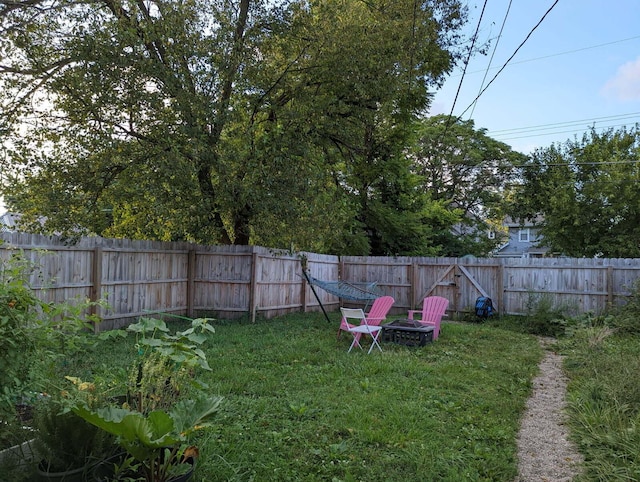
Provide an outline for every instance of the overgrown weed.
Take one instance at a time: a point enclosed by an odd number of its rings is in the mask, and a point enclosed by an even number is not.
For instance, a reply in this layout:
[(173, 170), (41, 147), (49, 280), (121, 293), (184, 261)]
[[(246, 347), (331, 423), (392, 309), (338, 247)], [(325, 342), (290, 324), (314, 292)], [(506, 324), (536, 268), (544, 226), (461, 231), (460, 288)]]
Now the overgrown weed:
[(589, 481), (594, 480), (623, 481), (640, 480), (640, 382), (637, 375), (640, 371), (640, 308), (638, 293), (640, 284), (636, 284), (634, 293), (628, 304), (600, 316), (584, 315), (576, 319), (571, 329), (559, 344), (565, 357), (565, 368), (570, 378), (568, 400), (568, 416), (572, 437), (585, 457), (584, 471), (579, 480)]

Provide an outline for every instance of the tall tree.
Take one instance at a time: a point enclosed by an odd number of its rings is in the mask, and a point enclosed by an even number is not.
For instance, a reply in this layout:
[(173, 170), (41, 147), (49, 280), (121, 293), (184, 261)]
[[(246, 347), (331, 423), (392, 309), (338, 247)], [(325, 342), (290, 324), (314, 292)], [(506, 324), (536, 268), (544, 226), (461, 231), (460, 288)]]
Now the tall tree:
[(515, 191), (513, 215), (519, 219), (542, 217), (540, 233), (546, 246), (557, 252), (570, 256), (640, 257), (640, 131), (637, 125), (631, 129), (608, 130), (600, 134), (593, 129), (579, 140), (571, 140), (564, 143), (535, 151), (522, 170), (522, 185)]
[[(387, 135), (428, 105), (428, 87), (438, 85), (459, 57), (456, 34), (466, 18), (459, 0), (399, 1), (321, 0), (317, 1), (215, 0), (145, 0), (73, 0), (0, 1), (0, 73), (4, 144), (7, 152), (2, 191), (11, 207), (22, 212), (27, 220), (45, 215), (48, 230), (71, 231), (82, 229), (102, 235), (244, 244), (255, 242), (319, 249), (345, 241), (334, 234), (350, 226), (364, 249), (371, 244), (361, 203), (353, 203), (354, 195), (380, 197), (367, 177), (370, 165), (394, 161), (403, 137)], [(376, 168), (379, 183), (387, 170)]]
[(461, 214), (457, 234), (450, 230), (442, 230), (440, 243), (447, 248), (448, 255), (457, 256), (467, 254), (486, 255), (501, 239), (490, 240), (485, 233), (502, 220), (506, 203), (505, 194), (518, 173), (517, 168), (527, 158), (523, 154), (513, 151), (511, 147), (488, 136), (484, 128), (476, 129), (472, 120), (463, 120), (444, 115), (437, 115), (421, 120), (416, 129), (416, 141), (411, 152), (415, 173), (420, 177), (422, 189), (430, 194), (432, 199), (441, 202), (449, 208), (458, 210)]

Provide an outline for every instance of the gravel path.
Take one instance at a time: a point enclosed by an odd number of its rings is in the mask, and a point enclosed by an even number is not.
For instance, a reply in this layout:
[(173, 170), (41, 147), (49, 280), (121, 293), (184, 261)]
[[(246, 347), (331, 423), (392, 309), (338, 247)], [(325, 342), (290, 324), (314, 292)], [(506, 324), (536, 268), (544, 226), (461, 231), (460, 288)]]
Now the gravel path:
[(568, 439), (568, 429), (564, 423), (564, 411), (567, 381), (562, 370), (562, 358), (550, 348), (551, 340), (541, 339), (541, 344), (547, 351), (539, 367), (540, 372), (533, 382), (533, 394), (527, 403), (518, 438), (519, 475), (514, 482), (569, 482), (579, 473), (579, 467), (583, 460), (573, 444)]

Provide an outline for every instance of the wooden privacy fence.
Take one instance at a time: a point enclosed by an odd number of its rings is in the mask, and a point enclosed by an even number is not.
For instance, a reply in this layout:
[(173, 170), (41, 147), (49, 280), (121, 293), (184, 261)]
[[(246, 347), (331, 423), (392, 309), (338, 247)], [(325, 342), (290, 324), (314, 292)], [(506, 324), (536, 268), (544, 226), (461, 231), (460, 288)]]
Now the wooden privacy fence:
[(510, 258), (417, 258), (341, 257), (341, 275), (346, 279), (356, 281), (377, 280), (381, 291), (396, 298), (395, 306), (407, 310), (410, 306), (418, 307), (425, 296), (435, 295), (442, 296), (450, 300), (449, 310), (456, 313), (473, 311), (477, 296), (487, 296), (492, 298), (498, 311), (505, 314), (524, 314), (542, 301), (556, 308), (561, 308), (572, 314), (591, 312), (601, 314), (608, 306), (623, 304), (629, 295), (634, 283), (640, 276), (640, 259)]
[[(76, 298), (105, 299), (110, 308), (98, 309), (105, 329), (122, 326), (149, 312), (163, 312), (191, 316), (209, 315), (224, 318), (250, 317), (254, 321), (258, 315), (267, 318), (294, 312), (318, 311), (321, 307), (302, 274), (302, 260), (314, 278), (329, 281), (343, 280), (355, 283), (377, 282), (378, 293), (393, 296), (396, 301), (391, 313), (400, 316), (409, 309), (418, 307), (425, 296), (438, 295), (450, 299), (450, 312), (459, 313), (472, 310), (478, 296), (490, 296), (500, 313), (523, 314), (531, 304), (543, 297), (554, 307), (562, 307), (572, 313), (601, 312), (609, 306), (624, 303), (634, 282), (640, 275), (640, 259), (579, 259), (557, 258), (530, 259), (383, 257), (342, 257), (309, 253), (290, 253), (254, 246), (204, 246), (185, 243), (170, 243), (93, 238), (84, 238), (68, 246), (60, 238), (21, 233), (1, 233), (0, 256), (5, 259), (19, 252), (40, 268), (29, 280), (40, 297), (47, 301), (64, 301)], [(316, 287), (316, 292), (327, 311), (336, 311), (341, 304), (340, 299)]]

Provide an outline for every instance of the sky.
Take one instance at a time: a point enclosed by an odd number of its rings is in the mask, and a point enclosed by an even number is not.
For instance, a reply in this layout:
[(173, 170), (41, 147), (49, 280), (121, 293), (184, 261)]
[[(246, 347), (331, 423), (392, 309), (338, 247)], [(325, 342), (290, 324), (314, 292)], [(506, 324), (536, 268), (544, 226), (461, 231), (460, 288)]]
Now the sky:
[(470, 19), (465, 31), (471, 37), (480, 22), (478, 43), (491, 42), (486, 55), (476, 55), (471, 58), (464, 74), (462, 65), (452, 72), (441, 89), (435, 93), (430, 114), (452, 114), (466, 120), (473, 119), (476, 128), (485, 128), (489, 136), (510, 145), (514, 150), (527, 154), (537, 149), (579, 138), (593, 126), (599, 132), (611, 128), (631, 127), (640, 122), (640, 0), (558, 0), (554, 7), (555, 0), (487, 0), (483, 13), (484, 0), (468, 0)]

